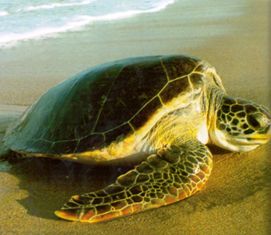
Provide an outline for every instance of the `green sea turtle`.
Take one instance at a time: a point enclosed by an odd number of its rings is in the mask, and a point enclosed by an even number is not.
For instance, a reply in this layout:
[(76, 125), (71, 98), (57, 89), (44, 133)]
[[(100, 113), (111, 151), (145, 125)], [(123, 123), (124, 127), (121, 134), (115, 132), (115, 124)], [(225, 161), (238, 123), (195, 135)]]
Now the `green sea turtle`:
[(228, 96), (214, 67), (204, 61), (194, 58), (178, 55), (170, 56), (154, 56), (125, 59), (101, 65), (81, 73), (48, 90), (41, 98), (30, 107), (6, 134), (4, 144), (12, 151), (25, 156), (56, 158), (94, 164), (127, 159), (132, 156), (145, 155), (144, 159), (130, 171), (118, 177), (114, 183), (97, 191), (74, 196), (59, 210), (54, 213), (59, 217), (68, 220), (94, 223), (173, 203), (191, 196), (203, 187), (210, 175), (212, 168), (212, 155), (205, 144), (210, 143), (231, 151), (249, 151), (270, 140), (271, 115), (266, 108), (251, 101)]

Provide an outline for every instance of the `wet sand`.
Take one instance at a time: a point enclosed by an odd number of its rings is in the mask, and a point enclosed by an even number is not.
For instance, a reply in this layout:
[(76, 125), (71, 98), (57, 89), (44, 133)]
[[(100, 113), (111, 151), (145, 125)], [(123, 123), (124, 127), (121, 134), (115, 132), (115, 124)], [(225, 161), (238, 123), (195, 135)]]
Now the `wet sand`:
[[(57, 209), (72, 195), (92, 191), (102, 187), (113, 181), (125, 169), (114, 167), (100, 167), (96, 168), (72, 163), (41, 159), (29, 159), (22, 161), (0, 162), (0, 234), (144, 234), (266, 234), (271, 231), (270, 210), (270, 165), (271, 145), (270, 143), (251, 152), (239, 154), (228, 153), (215, 149), (213, 172), (205, 188), (200, 192), (186, 200), (169, 206), (104, 223), (94, 225), (62, 221), (54, 216), (53, 211)], [(42, 93), (51, 86), (88, 67), (106, 61), (131, 56), (157, 54), (187, 54), (196, 56), (207, 60), (216, 67), (229, 94), (252, 99), (271, 108), (270, 99), (271, 98), (269, 40), (268, 1), (247, 1), (246, 5), (237, 5), (241, 0), (235, 3), (243, 13), (239, 16), (221, 20), (199, 22), (188, 19), (184, 22), (180, 12), (192, 10), (183, 8), (180, 2), (164, 11), (151, 16), (143, 16), (139, 19), (133, 18), (119, 24), (109, 24), (101, 29), (98, 25), (93, 25), (88, 32), (82, 34), (72, 33), (64, 39), (47, 40), (39, 42), (25, 43), (16, 48), (0, 51), (0, 104), (29, 105)], [(6, 126), (9, 116), (16, 116), (21, 109), (13, 106), (0, 106), (0, 127)], [(228, 30), (224, 35), (212, 34), (212, 29)], [(4, 134), (0, 132), (0, 137)]]

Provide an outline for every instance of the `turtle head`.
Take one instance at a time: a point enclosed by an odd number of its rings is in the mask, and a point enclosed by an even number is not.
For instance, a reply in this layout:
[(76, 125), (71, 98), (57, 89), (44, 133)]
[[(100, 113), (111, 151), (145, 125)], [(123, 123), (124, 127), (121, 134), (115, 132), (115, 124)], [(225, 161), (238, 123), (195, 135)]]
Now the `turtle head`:
[(235, 99), (227, 96), (224, 96), (221, 101), (221, 103), (216, 111), (216, 113), (211, 130), (210, 131), (210, 135), (212, 142), (221, 147), (233, 151), (248, 151), (252, 150), (261, 145), (269, 141), (271, 137), (271, 115), (269, 111), (264, 107), (260, 105), (254, 103), (248, 100), (240, 99), (239, 98)]

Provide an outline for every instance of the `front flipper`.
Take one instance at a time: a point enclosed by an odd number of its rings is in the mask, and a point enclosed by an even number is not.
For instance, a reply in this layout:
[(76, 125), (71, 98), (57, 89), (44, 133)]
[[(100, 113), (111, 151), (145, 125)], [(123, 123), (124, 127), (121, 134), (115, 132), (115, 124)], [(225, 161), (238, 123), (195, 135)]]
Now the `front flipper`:
[(59, 210), (54, 213), (59, 217), (68, 220), (95, 223), (95, 222), (104, 221), (149, 209), (158, 207), (170, 204), (188, 197), (201, 189), (209, 177), (212, 167), (212, 156), (207, 147), (196, 141), (191, 141), (179, 146), (173, 146), (150, 156), (138, 166), (117, 178), (116, 182), (99, 191), (74, 196)]

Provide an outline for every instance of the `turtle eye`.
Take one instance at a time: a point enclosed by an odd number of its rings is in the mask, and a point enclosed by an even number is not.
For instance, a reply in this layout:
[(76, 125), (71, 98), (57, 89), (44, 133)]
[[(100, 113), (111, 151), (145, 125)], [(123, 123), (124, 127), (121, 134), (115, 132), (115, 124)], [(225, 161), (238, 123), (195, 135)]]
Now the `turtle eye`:
[(248, 114), (247, 120), (249, 124), (252, 128), (260, 130), (265, 129), (270, 127), (270, 120), (266, 115), (259, 113), (255, 113), (257, 114), (249, 115)]
[(247, 118), (248, 122), (253, 128), (257, 129), (261, 127), (261, 125), (259, 121), (258, 121), (256, 116), (249, 115)]

